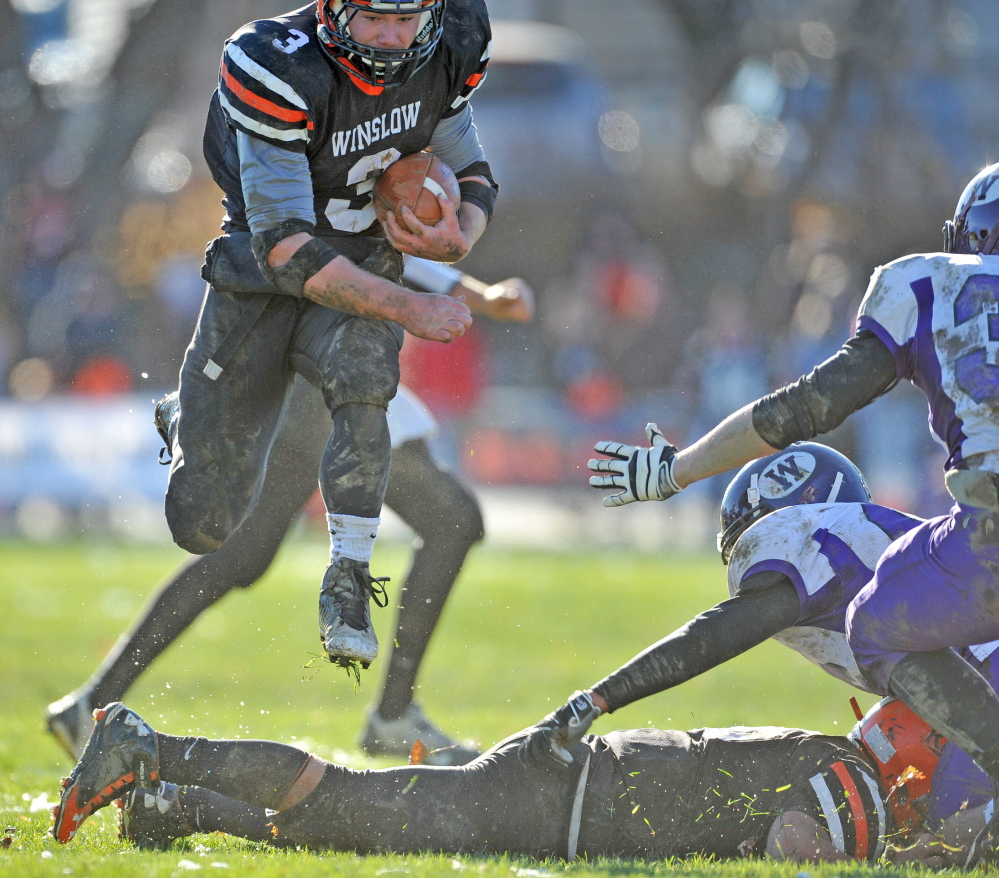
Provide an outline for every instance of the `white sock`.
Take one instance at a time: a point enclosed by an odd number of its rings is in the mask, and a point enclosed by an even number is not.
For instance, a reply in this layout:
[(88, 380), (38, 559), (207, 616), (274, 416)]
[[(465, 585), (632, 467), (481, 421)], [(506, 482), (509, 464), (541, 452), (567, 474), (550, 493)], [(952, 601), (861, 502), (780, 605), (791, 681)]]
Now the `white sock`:
[(331, 563), (335, 563), (340, 557), (369, 564), (381, 517), (368, 518), (339, 514), (326, 514), (331, 537), (331, 548), (330, 555)]

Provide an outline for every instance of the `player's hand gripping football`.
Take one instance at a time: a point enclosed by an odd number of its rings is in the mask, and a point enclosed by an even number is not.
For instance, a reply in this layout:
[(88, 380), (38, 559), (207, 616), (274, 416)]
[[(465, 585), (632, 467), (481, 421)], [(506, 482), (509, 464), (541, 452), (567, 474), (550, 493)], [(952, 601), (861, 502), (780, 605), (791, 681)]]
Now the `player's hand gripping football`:
[(573, 765), (571, 750), (588, 731), (594, 720), (603, 712), (594, 702), (591, 692), (576, 691), (567, 702), (536, 725), (522, 746), (522, 752), (526, 761), (535, 764), (554, 761), (565, 766)]
[(460, 225), (458, 211), (445, 194), (437, 197), (441, 208), (441, 219), (431, 226), (421, 222), (409, 207), (403, 207), (400, 214), (389, 212), (383, 225), (386, 236), (391, 244), (401, 252), (438, 262), (453, 263), (468, 255), (475, 238), (469, 240)]
[(621, 492), (603, 497), (603, 506), (615, 507), (638, 501), (667, 499), (682, 490), (672, 474), (678, 449), (667, 441), (654, 422), (646, 425), (646, 434), (651, 447), (637, 447), (610, 441), (597, 442), (594, 448), (596, 452), (606, 455), (608, 459), (591, 459), (588, 463), (588, 469), (597, 474), (590, 477), (589, 484), (595, 488), (619, 488)]

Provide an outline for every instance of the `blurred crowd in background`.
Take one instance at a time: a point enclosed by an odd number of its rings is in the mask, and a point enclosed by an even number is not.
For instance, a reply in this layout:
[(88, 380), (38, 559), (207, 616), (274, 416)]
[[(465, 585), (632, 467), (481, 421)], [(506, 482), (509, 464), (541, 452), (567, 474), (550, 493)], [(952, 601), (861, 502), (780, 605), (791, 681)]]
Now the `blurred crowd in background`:
[[(479, 321), (462, 341), (448, 347), (408, 338), (403, 353), (404, 380), (422, 396), (442, 423), (438, 449), (478, 487), (530, 485), (579, 496), (594, 439), (640, 440), (648, 419), (681, 445), (731, 411), (827, 358), (847, 336), (872, 269), (905, 253), (940, 249), (940, 229), (968, 178), (999, 155), (999, 36), (991, 0), (488, 0), (496, 37), (489, 75), (472, 104), (481, 139), (502, 189), (495, 220), (462, 269), (489, 282), (521, 275), (537, 292), (538, 318), (525, 327)], [(152, 514), (134, 498), (162, 490), (149, 402), (172, 387), (205, 290), (199, 271), (206, 242), (217, 234), (223, 211), (201, 156), (201, 132), (224, 38), (246, 21), (281, 13), (290, 3), (255, 0), (0, 0), (0, 521), (43, 537), (49, 517), (126, 504), (122, 517)], [(880, 502), (928, 515), (947, 508), (937, 489), (942, 456), (927, 438), (923, 397), (907, 385), (826, 439), (859, 462)], [(685, 494), (688, 509), (715, 507), (724, 478)], [(113, 464), (141, 454), (149, 469)]]

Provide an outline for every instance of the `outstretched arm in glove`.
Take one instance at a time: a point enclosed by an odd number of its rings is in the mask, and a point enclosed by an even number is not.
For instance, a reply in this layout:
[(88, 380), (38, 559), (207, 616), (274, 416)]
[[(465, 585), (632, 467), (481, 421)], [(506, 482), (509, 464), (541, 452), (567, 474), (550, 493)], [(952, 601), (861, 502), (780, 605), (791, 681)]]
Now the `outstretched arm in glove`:
[(619, 493), (604, 497), (603, 504), (609, 507), (619, 506), (639, 500), (665, 500), (692, 483), (731, 469), (758, 457), (773, 453), (776, 449), (762, 439), (753, 426), (753, 407), (752, 403), (728, 418), (688, 449), (681, 451), (668, 443), (654, 423), (647, 424), (646, 431), (650, 447), (637, 447), (614, 442), (599, 442), (594, 446), (597, 452), (606, 455), (608, 459), (592, 459), (587, 466), (595, 474), (589, 478), (590, 485), (595, 488), (620, 488)]
[[(590, 461), (589, 468), (599, 475), (591, 477), (590, 484), (598, 488), (620, 487), (622, 492), (604, 498), (604, 505), (617, 506), (637, 500), (666, 499), (686, 486), (787, 447), (792, 442), (809, 439), (832, 430), (850, 415), (893, 387), (897, 379), (895, 360), (884, 343), (873, 333), (865, 330), (847, 341), (836, 354), (798, 380), (738, 410), (687, 449), (667, 453), (653, 441), (653, 433), (661, 435), (653, 423), (647, 429), (652, 448), (639, 448), (601, 441), (594, 448), (612, 459)], [(650, 477), (643, 489), (642, 473), (655, 471), (659, 482)]]
[(749, 577), (742, 583), (744, 591), (704, 612), (662, 640), (645, 650), (590, 689), (574, 693), (567, 702), (539, 723), (525, 744), (525, 753), (530, 759), (553, 760), (569, 765), (573, 761), (571, 750), (589, 730), (595, 719), (650, 695), (667, 690), (707, 671), (752, 648), (782, 630), (795, 624), (800, 614), (800, 602), (794, 584), (783, 574), (764, 570)]

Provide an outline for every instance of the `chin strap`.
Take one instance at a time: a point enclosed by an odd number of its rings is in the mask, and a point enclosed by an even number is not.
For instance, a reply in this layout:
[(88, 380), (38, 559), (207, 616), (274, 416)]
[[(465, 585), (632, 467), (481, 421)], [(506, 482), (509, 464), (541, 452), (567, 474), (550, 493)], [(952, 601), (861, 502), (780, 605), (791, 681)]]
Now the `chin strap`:
[(956, 227), (954, 221), (946, 220), (942, 228), (944, 239), (943, 252), (950, 253), (955, 253), (956, 235)]

